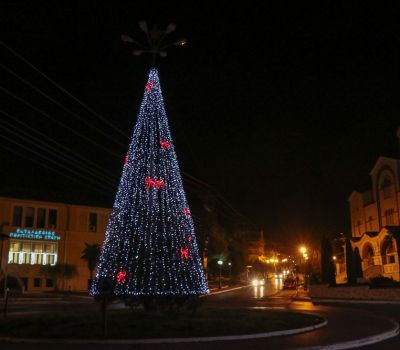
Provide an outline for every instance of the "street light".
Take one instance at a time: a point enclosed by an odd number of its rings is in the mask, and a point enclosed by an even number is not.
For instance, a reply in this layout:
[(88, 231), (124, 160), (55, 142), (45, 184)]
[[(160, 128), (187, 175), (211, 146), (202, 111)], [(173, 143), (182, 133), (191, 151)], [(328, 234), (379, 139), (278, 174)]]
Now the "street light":
[(301, 246), (299, 249), (300, 253), (303, 254), (303, 255), (307, 253), (307, 248), (305, 246)]
[[(305, 263), (308, 259), (307, 249), (306, 246), (303, 245), (299, 247), (299, 251), (302, 256), (302, 257), (300, 260), (299, 269), (301, 270), (300, 273), (304, 274), (303, 275), (303, 280), (305, 284), (305, 277), (306, 273), (305, 268)], [(296, 295), (298, 294), (298, 290), (299, 278), (299, 271), (296, 270), (296, 282), (297, 280), (296, 287)]]
[(229, 285), (233, 284), (231, 282), (231, 269), (232, 263), (230, 262), (228, 263), (229, 269)]
[(222, 287), (221, 276), (222, 272), (222, 268), (223, 262), (222, 260), (218, 260), (218, 262), (217, 262), (219, 266), (219, 289), (223, 288)]

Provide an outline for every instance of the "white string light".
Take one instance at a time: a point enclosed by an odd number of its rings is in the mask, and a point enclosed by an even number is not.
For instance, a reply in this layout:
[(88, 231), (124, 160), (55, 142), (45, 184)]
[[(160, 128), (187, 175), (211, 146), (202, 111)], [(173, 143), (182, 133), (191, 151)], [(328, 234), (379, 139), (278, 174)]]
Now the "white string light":
[(106, 235), (99, 262), (95, 281), (92, 285), (91, 294), (96, 296), (101, 292), (99, 286), (101, 279), (107, 279), (112, 282), (113, 289), (112, 293), (117, 296), (168, 295), (197, 295), (209, 293), (203, 270), (195, 235), (193, 222), (183, 188), (180, 172), (170, 133), (157, 71), (154, 67), (150, 72), (143, 99), (130, 146), (126, 157), (123, 171), (115, 202), (106, 231)]

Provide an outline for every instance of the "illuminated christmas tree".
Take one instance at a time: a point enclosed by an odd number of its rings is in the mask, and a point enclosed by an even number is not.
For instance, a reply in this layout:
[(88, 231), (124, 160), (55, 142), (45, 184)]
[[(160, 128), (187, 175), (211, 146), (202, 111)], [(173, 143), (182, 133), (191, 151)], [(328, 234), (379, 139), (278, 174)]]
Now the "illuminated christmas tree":
[(143, 99), (130, 146), (125, 158), (122, 176), (108, 225), (95, 279), (90, 293), (95, 296), (102, 293), (102, 281), (107, 280), (110, 287), (110, 293), (115, 296), (184, 296), (206, 294), (208, 290), (196, 241), (193, 222), (183, 187), (178, 164), (169, 128), (157, 71), (154, 67), (150, 72)]

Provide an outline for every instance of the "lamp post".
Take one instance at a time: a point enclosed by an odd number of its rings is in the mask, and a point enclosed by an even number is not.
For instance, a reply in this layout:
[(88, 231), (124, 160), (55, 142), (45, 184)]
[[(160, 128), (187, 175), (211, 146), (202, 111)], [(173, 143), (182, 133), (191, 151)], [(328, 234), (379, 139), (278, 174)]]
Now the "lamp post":
[[(306, 260), (308, 260), (307, 248), (303, 245), (299, 247), (299, 251), (301, 255), (300, 262), (300, 272), (303, 273), (303, 282), (305, 282), (305, 264)], [(297, 294), (298, 292), (298, 279), (299, 281), (298, 275), (296, 279), (297, 281)]]
[(223, 262), (222, 260), (218, 260), (218, 262), (217, 262), (219, 266), (219, 289), (223, 288), (222, 287), (222, 283), (221, 279), (222, 269)]
[(229, 269), (229, 285), (232, 285), (231, 278), (231, 269), (232, 263), (230, 262), (228, 263)]

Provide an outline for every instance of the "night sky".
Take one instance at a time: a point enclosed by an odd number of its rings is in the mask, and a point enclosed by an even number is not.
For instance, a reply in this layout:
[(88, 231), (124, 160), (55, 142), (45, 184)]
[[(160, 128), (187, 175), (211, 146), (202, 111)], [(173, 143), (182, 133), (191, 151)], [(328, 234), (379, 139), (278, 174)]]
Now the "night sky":
[[(366, 190), (369, 186), (369, 172), (380, 155), (398, 157), (396, 133), (400, 108), (400, 40), (399, 9), (379, 3), (379, 8), (367, 8), (361, 3), (350, 2), (346, 7), (323, 6), (295, 7), (290, 4), (239, 7), (231, 1), (209, 6), (202, 1), (198, 6), (185, 2), (176, 8), (167, 0), (162, 7), (151, 1), (148, 7), (134, 1), (2, 1), (0, 6), (1, 40), (111, 123), (111, 127), (79, 105), (0, 45), (0, 85), (69, 127), (62, 126), (40, 114), (0, 89), (0, 108), (12, 117), (0, 116), (0, 168), (1, 194), (45, 199), (72, 198), (76, 201), (111, 206), (123, 161), (139, 108), (150, 63), (149, 57), (132, 57), (131, 48), (120, 40), (121, 34), (126, 33), (140, 40), (145, 39), (136, 22), (143, 19), (164, 26), (171, 22), (177, 23), (177, 29), (171, 36), (171, 40), (184, 37), (189, 41), (186, 48), (174, 48), (158, 64), (167, 112), (181, 169), (211, 185), (258, 227), (263, 228), (268, 238), (280, 242), (299, 242), (325, 234), (332, 235), (350, 231), (347, 199), (352, 190)], [(58, 143), (52, 145), (57, 151), (72, 150), (76, 161), (83, 157), (98, 165), (99, 173), (82, 182), (61, 176), (65, 160), (38, 147), (28, 126), (44, 134), (40, 138), (52, 137)], [(4, 65), (79, 115), (79, 120), (49, 101), (5, 70)], [(69, 128), (93, 140), (96, 145), (73, 133)], [(40, 154), (55, 160), (56, 164), (40, 158)]]

